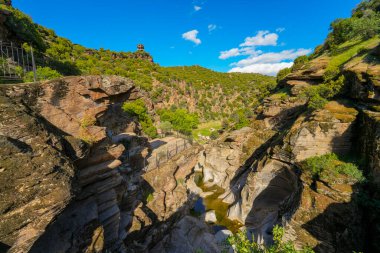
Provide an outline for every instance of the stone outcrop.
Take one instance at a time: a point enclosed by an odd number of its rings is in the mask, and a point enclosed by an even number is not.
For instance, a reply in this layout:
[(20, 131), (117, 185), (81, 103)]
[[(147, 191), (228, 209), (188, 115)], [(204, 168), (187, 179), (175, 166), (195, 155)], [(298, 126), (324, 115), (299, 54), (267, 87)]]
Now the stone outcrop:
[[(317, 252), (347, 252), (363, 250), (366, 233), (363, 224), (376, 231), (376, 226), (369, 225), (368, 221), (376, 222), (379, 218), (370, 211), (364, 211), (359, 205), (362, 188), (358, 181), (347, 181), (344, 175), (338, 174), (334, 180), (326, 181), (320, 180), (302, 170), (301, 162), (310, 157), (333, 153), (343, 156), (351, 156), (355, 154), (366, 161), (369, 175), (374, 178), (373, 182), (378, 184), (379, 173), (378, 126), (379, 119), (378, 106), (378, 91), (379, 67), (368, 59), (363, 60), (357, 55), (341, 68), (341, 74), (345, 75), (346, 83), (339, 99), (331, 101), (321, 109), (310, 112), (306, 106), (307, 100), (299, 95), (308, 87), (318, 85), (324, 82), (324, 77), (328, 68), (330, 57), (322, 55), (286, 77), (279, 87), (280, 91), (265, 99), (255, 111), (256, 117), (250, 129), (242, 129), (238, 139), (233, 133), (231, 139), (226, 135), (206, 147), (199, 160), (199, 164), (195, 169), (203, 172), (203, 183), (211, 188), (214, 184), (222, 187), (226, 190), (219, 198), (229, 205), (227, 218), (239, 221), (254, 237), (256, 241), (267, 244), (272, 242), (272, 227), (277, 224), (283, 225), (286, 231), (285, 240), (295, 241), (298, 248), (309, 245)], [(373, 53), (378, 52), (378, 46), (368, 49)], [(251, 138), (256, 139), (256, 144), (249, 144)], [(230, 164), (229, 157), (236, 157)], [(247, 143), (250, 148), (243, 148)]]
[(366, 230), (363, 221), (363, 213), (360, 209), (357, 202), (360, 188), (353, 183), (347, 182), (344, 175), (337, 175), (334, 182), (322, 183), (324, 182), (313, 182), (310, 175), (306, 174), (301, 175), (302, 188), (303, 190), (297, 208), (290, 218), (283, 223), (285, 228), (286, 234), (284, 240), (295, 242), (297, 248), (301, 248), (307, 245), (312, 248), (317, 252), (352, 252), (352, 249), (362, 249)]
[(126, 244), (131, 252), (143, 252), (147, 251), (175, 228), (178, 221), (183, 217), (188, 214), (197, 199), (197, 193), (192, 189), (193, 176), (192, 178), (193, 168), (197, 161), (198, 155), (201, 150), (200, 146), (196, 145), (181, 152), (172, 158), (166, 163), (158, 168), (150, 170), (142, 176), (143, 177), (141, 202), (134, 200), (136, 207), (133, 212), (131, 224), (127, 230), (128, 236), (126, 239)]
[(1, 87), (0, 157), (1, 191), (0, 234), (1, 248), (10, 252), (138, 252), (142, 249), (147, 250), (159, 241), (190, 210), (195, 194), (188, 189), (187, 183), (197, 160), (201, 147), (188, 144), (166, 163), (161, 164), (160, 168), (146, 171), (149, 156), (153, 155), (155, 147), (144, 137), (139, 135), (141, 131), (139, 124), (122, 112), (121, 107), (123, 102), (140, 98), (144, 100), (149, 110), (153, 110), (153, 104), (129, 79), (113, 76), (87, 76), (83, 77), (69, 77), (42, 83), (6, 86)]
[(6, 96), (3, 87), (0, 91), (0, 200), (0, 248), (2, 252), (9, 250), (9, 252), (27, 252), (35, 240), (42, 235), (45, 229), (70, 203), (78, 186), (75, 182), (75, 170), (71, 160), (76, 158), (74, 153), (70, 158), (70, 150), (71, 146), (64, 135), (56, 134), (60, 131), (24, 105), (13, 101)]
[(352, 149), (353, 132), (355, 127), (355, 122), (358, 111), (351, 107), (349, 107), (338, 101), (332, 101), (327, 104), (324, 110), (320, 110), (308, 116), (304, 115), (300, 116), (290, 129), (288, 134), (285, 138), (284, 150), (290, 152), (294, 161), (299, 162), (311, 157), (321, 155), (328, 153), (335, 153), (341, 155), (347, 155)]
[(360, 147), (359, 152), (361, 152), (362, 156), (367, 158), (366, 162), (368, 165), (369, 170), (367, 171), (371, 176), (376, 184), (380, 185), (380, 123), (380, 113), (366, 110), (360, 114), (361, 121), (360, 130), (361, 128), (360, 135), (360, 140), (359, 138)]
[(158, 244), (150, 251), (153, 253), (162, 253), (160, 252), (171, 253), (196, 252), (198, 251), (214, 253), (221, 252), (221, 249), (216, 240), (214, 236), (211, 232), (208, 226), (196, 218), (189, 216), (187, 216), (181, 220), (176, 227), (174, 227), (170, 234), (169, 234)]

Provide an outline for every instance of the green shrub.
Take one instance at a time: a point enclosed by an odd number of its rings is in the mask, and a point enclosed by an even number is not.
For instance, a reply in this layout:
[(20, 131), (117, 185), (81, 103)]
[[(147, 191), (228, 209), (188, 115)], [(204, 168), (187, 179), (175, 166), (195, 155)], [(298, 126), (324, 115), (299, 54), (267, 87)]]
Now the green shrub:
[(138, 120), (143, 130), (143, 132), (151, 138), (153, 138), (157, 137), (157, 130), (153, 124), (153, 121), (148, 112), (143, 100), (139, 99), (132, 102), (125, 102), (122, 107), (123, 111), (127, 113), (131, 116), (133, 117), (137, 117)]
[(167, 121), (164, 121), (160, 123), (159, 128), (162, 132), (162, 133), (166, 134), (171, 132), (173, 128), (173, 127), (171, 123)]
[(291, 69), (292, 69), (292, 71), (298, 70), (302, 68), (303, 66), (309, 62), (309, 57), (305, 55), (303, 56), (297, 57), (294, 61), (294, 63)]
[(216, 140), (219, 136), (219, 133), (217, 131), (213, 131), (212, 133), (211, 131), (210, 137), (212, 140)]
[(182, 133), (186, 135), (191, 135), (193, 129), (196, 129), (199, 123), (198, 115), (191, 113), (190, 113), (185, 109), (179, 109), (169, 110), (164, 109), (157, 111), (160, 116), (161, 121), (166, 121), (171, 123), (173, 127), (173, 129)]
[[(36, 72), (38, 82), (39, 81), (56, 79), (57, 78), (62, 77), (62, 76), (59, 72), (48, 67), (37, 67)], [(34, 73), (32, 72), (27, 72), (23, 79), (24, 79), (24, 82), (33, 82), (34, 80)]]
[(305, 160), (301, 163), (302, 169), (310, 172), (315, 180), (320, 180), (318, 179), (327, 180), (333, 180), (335, 174), (341, 174), (345, 175), (358, 182), (363, 182), (365, 179), (361, 170), (359, 170), (358, 166), (352, 163), (341, 161), (335, 153), (331, 153), (323, 155), (312, 157)]
[(236, 111), (230, 116), (229, 121), (229, 123), (232, 127), (233, 130), (237, 130), (250, 125), (250, 121), (251, 122), (249, 118), (251, 116), (251, 112), (249, 110), (245, 109), (241, 109)]
[(362, 171), (360, 171), (356, 165), (351, 163), (343, 163), (339, 165), (338, 164), (337, 169), (338, 173), (346, 175), (351, 177), (355, 179), (359, 182), (361, 182), (365, 181), (365, 177), (363, 175)]
[(339, 94), (344, 86), (345, 80), (344, 76), (342, 75), (335, 79), (334, 77), (328, 76), (325, 77), (326, 81), (322, 84), (315, 86), (311, 86), (304, 90), (300, 95), (300, 97), (308, 98), (308, 108), (312, 110), (322, 109), (327, 104), (328, 100), (334, 97)]
[(291, 68), (285, 68), (281, 70), (280, 70), (277, 75), (276, 79), (278, 83), (284, 79), (287, 75), (291, 73)]
[(146, 197), (146, 202), (148, 203), (152, 201), (153, 201), (154, 197), (152, 193), (149, 193)]
[(88, 128), (90, 126), (94, 126), (96, 123), (96, 118), (94, 116), (90, 115), (86, 115), (88, 114), (84, 115), (80, 122), (81, 126), (81, 127), (86, 128)]
[(257, 244), (254, 240), (250, 241), (247, 237), (247, 231), (241, 231), (234, 235), (229, 237), (227, 240), (228, 244), (233, 247), (235, 253), (241, 253), (313, 253), (314, 251), (307, 247), (300, 251), (296, 250), (294, 245), (290, 242), (281, 242), (284, 234), (284, 229), (277, 225), (273, 229), (273, 235), (274, 245), (266, 247), (262, 245)]

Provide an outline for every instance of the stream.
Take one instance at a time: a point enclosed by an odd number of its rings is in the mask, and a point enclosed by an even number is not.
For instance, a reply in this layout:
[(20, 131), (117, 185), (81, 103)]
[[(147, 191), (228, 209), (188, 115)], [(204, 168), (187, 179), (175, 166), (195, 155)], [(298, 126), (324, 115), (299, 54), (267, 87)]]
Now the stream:
[(197, 186), (202, 189), (203, 193), (210, 193), (204, 197), (200, 197), (195, 204), (193, 211), (196, 215), (200, 216), (204, 214), (209, 211), (214, 210), (216, 215), (216, 219), (217, 219), (216, 223), (212, 225), (212, 227), (215, 233), (223, 229), (227, 229), (236, 234), (243, 225), (240, 221), (230, 220), (227, 216), (229, 205), (225, 203), (218, 197), (225, 193), (224, 189), (218, 186), (214, 186), (210, 188), (206, 188), (203, 183), (203, 173), (195, 173), (194, 180)]

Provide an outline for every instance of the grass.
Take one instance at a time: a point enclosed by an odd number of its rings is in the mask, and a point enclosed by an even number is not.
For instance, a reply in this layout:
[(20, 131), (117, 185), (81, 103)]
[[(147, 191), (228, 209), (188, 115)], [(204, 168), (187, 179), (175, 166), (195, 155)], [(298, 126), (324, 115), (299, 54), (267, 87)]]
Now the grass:
[(346, 101), (331, 101), (325, 105), (325, 109), (326, 109), (332, 113), (336, 119), (340, 120), (342, 122), (346, 123), (351, 122), (355, 120), (358, 113), (358, 112), (355, 108), (351, 107), (348, 106), (345, 102)]
[(221, 121), (212, 121), (204, 123), (203, 123), (199, 125), (197, 129), (193, 130), (192, 134), (195, 141), (201, 141), (199, 135), (209, 137), (213, 131), (210, 130), (214, 129), (214, 131), (216, 131), (220, 130), (222, 128), (222, 124)]
[(342, 53), (332, 56), (328, 66), (326, 70), (332, 70), (332, 71), (338, 68), (351, 59), (361, 51), (364, 49), (376, 47), (380, 41), (379, 37), (377, 36), (373, 38), (362, 42), (355, 40), (357, 41), (349, 41), (344, 43), (338, 47), (338, 51), (343, 51)]
[(271, 99), (276, 100), (284, 100), (289, 97), (288, 93), (284, 92), (278, 92), (280, 93), (276, 93), (270, 96)]

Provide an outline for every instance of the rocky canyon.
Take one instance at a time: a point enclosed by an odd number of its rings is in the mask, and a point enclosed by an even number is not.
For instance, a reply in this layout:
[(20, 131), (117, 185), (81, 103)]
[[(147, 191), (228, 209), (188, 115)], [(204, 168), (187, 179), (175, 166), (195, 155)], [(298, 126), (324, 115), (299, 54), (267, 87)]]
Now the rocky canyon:
[[(308, 56), (296, 57), (293, 66), (280, 71), (276, 78), (257, 74), (219, 73), (199, 67), (162, 67), (154, 63), (152, 56), (139, 43), (137, 52), (129, 53), (84, 48), (58, 36), (54, 32), (35, 24), (12, 6), (11, 1), (0, 2), (0, 39), (18, 42), (22, 53), (34, 48), (32, 72), (19, 66), (14, 56), (2, 58), (0, 72), (10, 71), (10, 78), (0, 80), (0, 252), (19, 253), (137, 253), (141, 252), (176, 253), (337, 252), (380, 252), (380, 30), (357, 37), (346, 38), (341, 34), (348, 29), (355, 31), (358, 20), (370, 19), (366, 25), (376, 24), (380, 9), (379, 0), (365, 1), (354, 10), (352, 17), (333, 24), (325, 43)], [(0, 56), (5, 55), (0, 44)], [(347, 28), (344, 22), (353, 22)], [(337, 42), (342, 36), (346, 40)]]

